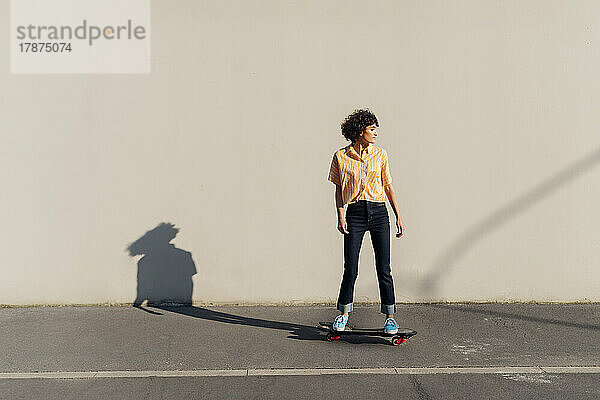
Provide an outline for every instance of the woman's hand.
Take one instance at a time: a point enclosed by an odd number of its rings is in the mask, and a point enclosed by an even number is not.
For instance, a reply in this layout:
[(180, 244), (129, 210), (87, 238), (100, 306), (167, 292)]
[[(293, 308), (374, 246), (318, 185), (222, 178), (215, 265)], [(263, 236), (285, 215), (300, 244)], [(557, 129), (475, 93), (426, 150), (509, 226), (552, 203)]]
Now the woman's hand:
[(396, 222), (397, 230), (396, 237), (398, 238), (402, 236), (404, 232), (404, 226), (401, 220), (399, 219), (397, 219)]
[(347, 224), (344, 217), (342, 217), (338, 219), (338, 223), (337, 228), (340, 233), (345, 234), (349, 233), (347, 230)]

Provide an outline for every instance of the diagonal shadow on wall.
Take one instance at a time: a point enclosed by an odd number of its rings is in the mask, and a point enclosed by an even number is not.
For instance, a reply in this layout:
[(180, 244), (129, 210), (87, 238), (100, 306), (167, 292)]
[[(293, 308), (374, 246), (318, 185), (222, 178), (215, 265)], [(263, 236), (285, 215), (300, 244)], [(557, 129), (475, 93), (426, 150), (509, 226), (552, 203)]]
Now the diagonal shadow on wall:
[(444, 276), (448, 274), (464, 254), (478, 242), (482, 240), (489, 234), (514, 218), (541, 200), (559, 189), (570, 181), (594, 167), (600, 160), (600, 148), (592, 153), (562, 170), (550, 178), (536, 186), (519, 197), (511, 201), (468, 229), (460, 236), (442, 253), (428, 270), (427, 274), (418, 284), (418, 292), (422, 295), (432, 298), (436, 295), (440, 283)]

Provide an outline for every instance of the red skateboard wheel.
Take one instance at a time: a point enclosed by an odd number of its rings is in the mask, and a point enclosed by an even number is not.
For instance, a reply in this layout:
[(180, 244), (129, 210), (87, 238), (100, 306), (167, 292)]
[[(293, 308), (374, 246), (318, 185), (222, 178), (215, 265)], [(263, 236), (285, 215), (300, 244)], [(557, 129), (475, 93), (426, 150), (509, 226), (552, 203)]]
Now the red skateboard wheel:
[(327, 335), (327, 339), (328, 341), (332, 341), (340, 339), (340, 335), (332, 334), (333, 333), (328, 333)]
[(408, 340), (407, 339), (402, 337), (397, 336), (392, 338), (392, 344), (396, 346), (404, 343)]

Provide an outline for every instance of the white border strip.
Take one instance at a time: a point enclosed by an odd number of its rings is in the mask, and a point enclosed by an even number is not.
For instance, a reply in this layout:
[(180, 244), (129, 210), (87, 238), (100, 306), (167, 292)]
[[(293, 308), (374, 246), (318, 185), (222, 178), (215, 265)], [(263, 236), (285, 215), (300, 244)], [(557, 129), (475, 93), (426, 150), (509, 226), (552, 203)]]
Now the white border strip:
[(238, 376), (287, 376), (310, 375), (353, 374), (385, 374), (390, 375), (401, 374), (415, 375), (436, 374), (536, 374), (550, 373), (559, 374), (583, 374), (600, 373), (600, 366), (501, 366), (497, 367), (408, 367), (386, 368), (323, 368), (303, 369), (299, 368), (271, 369), (190, 370), (144, 371), (95, 371), (17, 372), (8, 372), (0, 373), (0, 379), (79, 379), (102, 378), (136, 378), (159, 377), (215, 377)]

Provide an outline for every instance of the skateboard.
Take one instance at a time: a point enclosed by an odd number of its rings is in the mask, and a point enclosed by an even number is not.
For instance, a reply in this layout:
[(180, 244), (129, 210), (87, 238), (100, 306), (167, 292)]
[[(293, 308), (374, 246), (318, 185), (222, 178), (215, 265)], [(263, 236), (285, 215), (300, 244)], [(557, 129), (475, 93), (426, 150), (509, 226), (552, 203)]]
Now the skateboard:
[(333, 330), (332, 323), (326, 322), (321, 322), (316, 326), (320, 329), (328, 332), (326, 337), (328, 341), (334, 341), (340, 339), (342, 335), (361, 335), (365, 336), (388, 337), (390, 338), (391, 344), (396, 346), (404, 343), (411, 337), (417, 334), (417, 332), (408, 328), (399, 328), (397, 333), (389, 334), (384, 332), (383, 328), (379, 328), (365, 329), (346, 327), (344, 331), (337, 331)]

